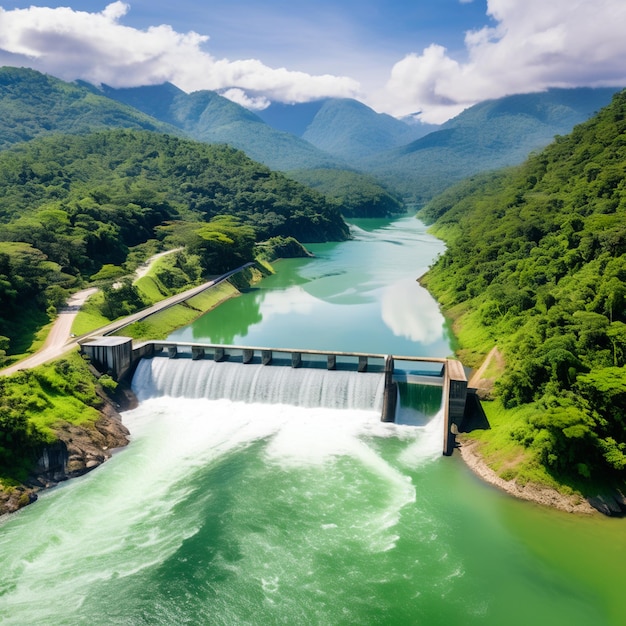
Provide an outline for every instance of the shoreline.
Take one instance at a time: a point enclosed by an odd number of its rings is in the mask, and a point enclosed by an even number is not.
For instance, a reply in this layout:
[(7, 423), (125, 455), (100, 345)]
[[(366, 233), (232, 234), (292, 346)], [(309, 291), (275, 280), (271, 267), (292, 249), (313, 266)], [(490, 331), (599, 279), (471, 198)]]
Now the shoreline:
[(463, 438), (458, 441), (457, 449), (466, 466), (483, 481), (518, 499), (563, 511), (580, 515), (596, 515), (600, 512), (581, 496), (562, 494), (555, 489), (530, 483), (523, 486), (514, 481), (507, 481), (503, 479), (485, 463), (478, 449), (479, 443), (468, 438)]
[[(457, 438), (457, 448), (461, 457), (470, 470), (482, 480), (515, 498), (569, 513), (581, 515), (593, 515), (598, 513), (610, 517), (626, 517), (626, 492), (619, 488), (608, 488), (606, 492), (589, 495), (573, 494), (569, 495), (562, 493), (555, 488), (537, 483), (518, 484), (515, 479), (508, 481), (499, 476), (485, 461), (480, 449), (480, 442), (465, 434)], [(505, 361), (497, 346), (494, 346), (485, 357), (481, 365), (473, 373), (468, 383), (468, 388), (474, 388), (479, 399), (491, 399), (495, 380), (494, 371), (489, 376), (487, 373), (490, 368), (498, 372), (504, 371)]]

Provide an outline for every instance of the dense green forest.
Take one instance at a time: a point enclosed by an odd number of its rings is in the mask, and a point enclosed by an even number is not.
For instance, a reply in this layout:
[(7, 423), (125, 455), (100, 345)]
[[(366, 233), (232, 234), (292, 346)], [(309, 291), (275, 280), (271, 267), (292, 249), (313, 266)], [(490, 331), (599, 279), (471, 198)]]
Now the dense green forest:
[(301, 170), (289, 172), (288, 176), (304, 184), (337, 201), (340, 207), (342, 215), (346, 217), (385, 217), (406, 212), (407, 208), (402, 198), (381, 184), (371, 176), (352, 171), (329, 169), (316, 169), (314, 170)]
[[(200, 262), (203, 274), (218, 274), (253, 258), (255, 244), (275, 237), (294, 238), (303, 243), (346, 239), (350, 234), (336, 204), (310, 189), (249, 159), (245, 154), (227, 146), (214, 146), (147, 131), (115, 130), (82, 135), (57, 135), (27, 142), (0, 153), (0, 322), (3, 336), (13, 338), (23, 330), (23, 315), (43, 315), (48, 308), (62, 303), (69, 290), (94, 276), (104, 267), (123, 268), (131, 249), (156, 238), (171, 246), (185, 245)], [(0, 350), (11, 349), (4, 338)], [(111, 277), (117, 273), (109, 268)]]
[(505, 407), (534, 406), (526, 420), (511, 430), (511, 436), (557, 477), (589, 480), (624, 479), (626, 470), (626, 92), (614, 96), (612, 103), (591, 120), (576, 127), (570, 135), (560, 138), (520, 167), (495, 174), (478, 176), (447, 191), (424, 208), (420, 216), (435, 223), (434, 231), (446, 240), (448, 247), (427, 276), (426, 284), (455, 320), (467, 361), (486, 353), (496, 342), (506, 359), (506, 371), (497, 383), (496, 394)]

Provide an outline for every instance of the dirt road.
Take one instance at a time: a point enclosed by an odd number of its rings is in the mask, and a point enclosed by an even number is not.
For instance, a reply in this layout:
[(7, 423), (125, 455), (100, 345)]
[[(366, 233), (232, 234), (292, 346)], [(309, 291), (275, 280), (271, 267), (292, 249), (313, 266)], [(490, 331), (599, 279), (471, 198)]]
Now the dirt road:
[(42, 348), (36, 353), (1, 371), (0, 374), (7, 375), (14, 373), (22, 369), (28, 369), (39, 365), (62, 354), (72, 346), (68, 342), (73, 322), (79, 310), (86, 300), (98, 290), (95, 288), (89, 288), (72, 294), (65, 307), (59, 310), (57, 318), (54, 323)]
[(60, 310), (57, 318), (42, 349), (33, 355), (11, 366), (0, 371), (0, 375), (8, 375), (23, 369), (35, 367), (60, 356), (69, 350), (78, 348), (80, 340), (85, 340), (89, 337), (100, 336), (110, 334), (124, 327), (193, 297), (199, 294), (245, 268), (255, 264), (248, 263), (214, 279), (176, 295), (172, 296), (134, 314), (123, 318), (80, 337), (71, 337), (70, 333), (74, 318), (87, 298), (96, 292), (95, 288), (86, 289), (73, 295), (68, 302), (66, 307)]

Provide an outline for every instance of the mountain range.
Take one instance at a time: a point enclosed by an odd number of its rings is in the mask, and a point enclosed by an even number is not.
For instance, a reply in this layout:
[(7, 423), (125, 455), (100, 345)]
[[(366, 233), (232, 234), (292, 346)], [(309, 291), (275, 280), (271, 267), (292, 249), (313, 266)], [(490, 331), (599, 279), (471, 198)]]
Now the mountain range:
[(245, 152), (252, 158), (276, 170), (310, 169), (317, 168), (346, 168), (348, 164), (328, 153), (323, 151), (298, 136), (272, 127), (254, 113), (212, 91), (204, 90), (188, 94), (169, 83), (160, 85), (121, 89), (115, 89), (103, 84), (98, 91), (110, 99), (130, 106), (161, 121), (176, 127), (190, 138), (209, 143), (226, 143)]
[(577, 88), (573, 89), (550, 89), (544, 92), (509, 96), (480, 103), (466, 110), (434, 131), (411, 143), (371, 157), (360, 163), (362, 169), (370, 172), (394, 187), (404, 195), (421, 203), (432, 198), (453, 183), (478, 172), (493, 170), (520, 163), (532, 152), (540, 149), (552, 142), (555, 136), (569, 133), (574, 126), (588, 119), (608, 104), (619, 88)]
[(317, 102), (291, 105), (275, 103), (257, 114), (268, 124), (298, 135), (318, 148), (345, 160), (352, 164), (357, 164), (365, 158), (413, 141), (437, 128), (429, 125), (412, 125), (388, 115), (380, 114), (363, 104), (353, 99), (326, 99)]
[[(422, 204), (456, 181), (475, 173), (520, 163), (532, 152), (546, 146), (557, 135), (564, 134), (609, 103), (617, 88), (552, 89), (539, 93), (510, 96), (477, 104), (439, 127), (412, 124), (375, 111), (352, 99), (327, 99), (301, 104), (273, 104), (263, 111), (254, 113), (214, 92), (205, 90), (188, 94), (170, 83), (158, 85), (119, 89), (104, 85), (94, 86), (84, 82), (68, 83), (29, 69), (0, 67), (0, 149), (49, 133), (82, 133), (103, 128), (122, 127), (153, 130), (182, 136), (203, 142), (228, 144), (245, 152), (253, 159), (279, 171), (309, 171), (305, 178), (324, 193), (342, 186), (336, 180), (345, 169), (352, 171), (352, 180), (358, 180), (361, 172), (368, 174), (366, 185), (372, 185), (372, 176), (381, 183), (385, 193), (399, 194), (410, 201)], [(321, 173), (316, 180), (314, 171)]]

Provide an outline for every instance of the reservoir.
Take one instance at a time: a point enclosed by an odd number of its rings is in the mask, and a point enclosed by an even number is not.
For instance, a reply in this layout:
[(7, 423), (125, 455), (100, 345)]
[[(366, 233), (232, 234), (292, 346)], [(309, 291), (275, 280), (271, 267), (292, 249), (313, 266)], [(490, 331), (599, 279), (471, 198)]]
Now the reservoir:
[[(94, 472), (42, 495), (37, 503), (0, 522), (0, 624), (83, 624), (352, 625), (526, 625), (619, 626), (626, 623), (623, 589), (626, 582), (626, 526), (624, 521), (599, 517), (581, 518), (515, 500), (476, 479), (457, 455), (442, 457), (440, 412), (433, 401), (415, 408), (409, 424), (381, 424), (379, 413), (364, 406), (327, 407), (293, 406), (286, 396), (271, 403), (250, 403), (155, 392), (155, 379), (172, 373), (138, 370), (133, 385), (142, 402), (122, 417), (132, 434), (131, 444)], [(310, 246), (316, 258), (280, 261), (275, 275), (170, 336), (172, 340), (442, 357), (453, 354), (452, 340), (437, 304), (416, 281), (444, 248), (414, 217), (356, 222), (352, 241)]]

